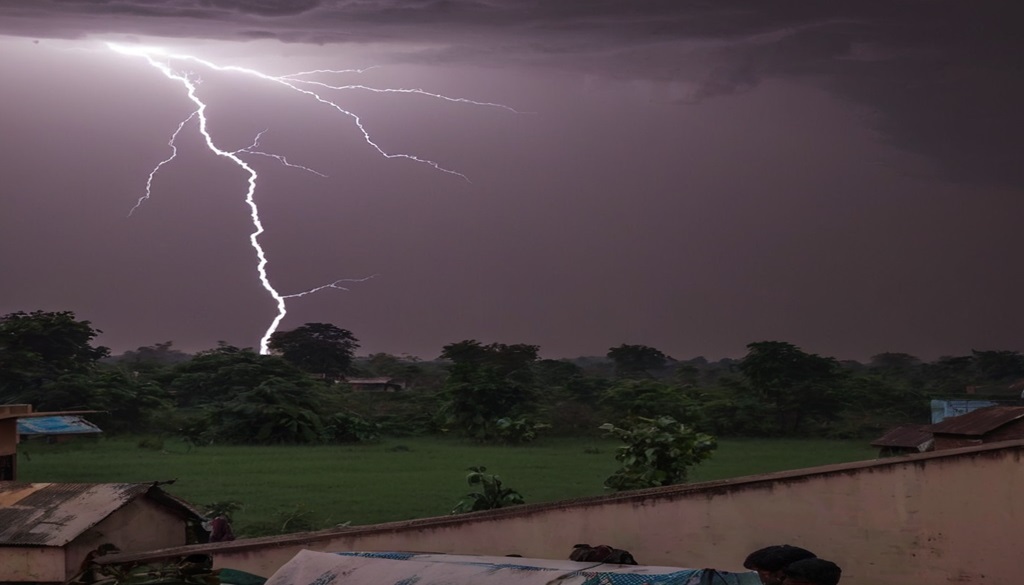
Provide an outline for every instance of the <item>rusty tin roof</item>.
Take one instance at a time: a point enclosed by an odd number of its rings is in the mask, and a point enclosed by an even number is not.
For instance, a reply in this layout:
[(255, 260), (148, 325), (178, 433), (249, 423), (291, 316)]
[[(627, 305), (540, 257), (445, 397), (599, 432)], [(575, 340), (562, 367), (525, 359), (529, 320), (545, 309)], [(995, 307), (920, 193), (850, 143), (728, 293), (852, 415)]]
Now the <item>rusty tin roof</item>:
[(991, 406), (972, 411), (966, 414), (946, 419), (940, 422), (926, 427), (930, 432), (938, 434), (949, 434), (973, 436), (982, 436), (1000, 427), (1024, 417), (1024, 406)]
[(155, 483), (119, 483), (97, 484), (73, 483), (32, 483), (0, 481), (0, 546), (64, 546), (117, 510), (141, 496), (148, 496), (184, 517), (198, 517), (197, 511), (186, 503), (157, 488)]
[(928, 425), (914, 424), (905, 424), (891, 429), (874, 441), (870, 443), (871, 446), (880, 447), (920, 448), (923, 444), (927, 443), (933, 439), (932, 433), (926, 429)]

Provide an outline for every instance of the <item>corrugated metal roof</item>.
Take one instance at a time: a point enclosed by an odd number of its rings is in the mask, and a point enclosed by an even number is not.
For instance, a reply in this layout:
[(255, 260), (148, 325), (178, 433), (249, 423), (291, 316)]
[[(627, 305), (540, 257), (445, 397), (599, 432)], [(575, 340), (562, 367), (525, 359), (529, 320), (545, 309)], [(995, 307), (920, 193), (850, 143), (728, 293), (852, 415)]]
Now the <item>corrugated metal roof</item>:
[(48, 416), (33, 418), (19, 418), (17, 422), (17, 433), (23, 435), (56, 435), (79, 434), (91, 434), (103, 432), (100, 428), (79, 416)]
[(926, 430), (926, 425), (914, 424), (906, 424), (891, 429), (882, 436), (870, 443), (873, 447), (882, 447), (919, 448), (923, 445), (933, 440), (932, 433)]
[(1019, 419), (1024, 418), (1024, 406), (992, 406), (972, 411), (963, 415), (946, 419), (941, 422), (928, 426), (927, 429), (933, 433), (940, 434), (951, 434), (973, 436), (980, 436)]
[(195, 512), (186, 505), (174, 499), (151, 483), (124, 483), (94, 484), (72, 483), (30, 483), (2, 481), (0, 485), (0, 546), (9, 545), (63, 546), (117, 510), (138, 497), (153, 491), (158, 500), (165, 505), (178, 506), (181, 512), (190, 515)]

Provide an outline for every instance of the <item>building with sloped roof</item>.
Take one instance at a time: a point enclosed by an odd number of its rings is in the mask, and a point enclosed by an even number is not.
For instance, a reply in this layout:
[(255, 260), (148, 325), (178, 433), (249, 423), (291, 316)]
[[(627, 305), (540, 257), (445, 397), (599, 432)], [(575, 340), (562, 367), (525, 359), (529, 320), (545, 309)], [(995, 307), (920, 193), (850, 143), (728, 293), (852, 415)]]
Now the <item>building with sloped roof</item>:
[(124, 552), (138, 552), (188, 544), (192, 539), (188, 538), (203, 517), (194, 507), (162, 490), (157, 483), (122, 483), (100, 484), (74, 483), (31, 483), (0, 481), (0, 583), (61, 583), (77, 574), (88, 555), (102, 545), (109, 544)]
[(933, 448), (934, 440), (932, 433), (925, 429), (927, 425), (915, 424), (904, 424), (891, 429), (869, 444), (880, 449), (879, 456), (884, 457), (897, 455), (919, 453), (929, 451)]
[(924, 427), (934, 436), (934, 450), (948, 449), (1001, 441), (1024, 439), (1024, 406), (991, 406), (972, 411), (966, 414), (946, 419), (941, 422)]
[(89, 436), (95, 436), (102, 433), (102, 429), (80, 416), (76, 415), (58, 415), (54, 416), (42, 416), (30, 418), (17, 418), (17, 433), (22, 438), (44, 438), (52, 442), (59, 442), (70, 437)]
[(349, 385), (353, 390), (367, 392), (392, 392), (401, 391), (406, 389), (406, 382), (397, 378), (389, 377), (376, 377), (372, 378), (346, 378), (345, 383)]

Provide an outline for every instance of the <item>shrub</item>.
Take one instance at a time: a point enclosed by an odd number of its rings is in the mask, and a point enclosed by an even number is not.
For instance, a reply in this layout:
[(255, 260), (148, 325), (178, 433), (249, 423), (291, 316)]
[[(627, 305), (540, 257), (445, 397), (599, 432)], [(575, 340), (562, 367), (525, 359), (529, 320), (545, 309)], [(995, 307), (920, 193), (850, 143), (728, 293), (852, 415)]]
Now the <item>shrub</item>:
[(717, 446), (714, 437), (696, 431), (669, 416), (654, 418), (636, 418), (624, 428), (617, 427), (608, 422), (599, 428), (626, 443), (617, 449), (616, 460), (622, 463), (622, 467), (605, 481), (606, 487), (617, 490), (639, 489), (687, 482), (688, 468), (710, 457)]
[(481, 492), (471, 492), (453, 508), (451, 514), (494, 509), (523, 504), (525, 499), (516, 490), (503, 487), (500, 477), (493, 474), (487, 474), (485, 466), (476, 466), (468, 468), (467, 483), (471, 486), (480, 486)]

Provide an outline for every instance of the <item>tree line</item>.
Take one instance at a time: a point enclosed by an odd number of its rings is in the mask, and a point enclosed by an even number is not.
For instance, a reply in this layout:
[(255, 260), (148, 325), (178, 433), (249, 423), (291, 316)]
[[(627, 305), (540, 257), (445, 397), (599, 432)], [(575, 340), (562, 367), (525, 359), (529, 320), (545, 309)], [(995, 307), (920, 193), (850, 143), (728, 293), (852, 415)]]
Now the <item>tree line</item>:
[[(783, 436), (866, 437), (900, 422), (927, 422), (930, 397), (1019, 397), (1024, 373), (1024, 356), (1014, 351), (977, 351), (927, 362), (905, 353), (879, 353), (865, 364), (820, 356), (783, 341), (750, 342), (744, 358), (709, 361), (703, 358), (677, 360), (650, 346), (623, 344), (609, 349), (605, 357), (542, 360), (539, 346), (463, 340), (445, 345), (435, 361), (379, 353), (357, 358), (358, 340), (350, 331), (325, 323), (309, 323), (271, 337), (272, 356), (225, 344), (193, 355), (176, 350), (169, 341), (115, 355), (93, 343), (100, 331), (70, 312), (14, 312), (0, 318), (0, 403), (30, 403), (38, 410), (97, 410), (91, 419), (108, 432), (174, 434), (198, 445), (213, 443), (317, 443), (367, 441), (379, 436), (451, 433), (482, 442), (521, 443), (543, 434), (583, 435), (627, 433), (636, 420), (658, 421), (665, 418), (714, 436), (778, 437)], [(385, 394), (353, 391), (343, 379), (364, 376), (402, 378), (409, 390)]]

